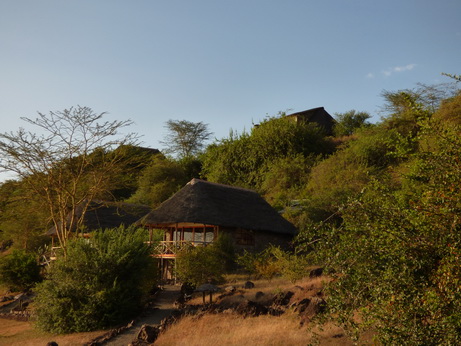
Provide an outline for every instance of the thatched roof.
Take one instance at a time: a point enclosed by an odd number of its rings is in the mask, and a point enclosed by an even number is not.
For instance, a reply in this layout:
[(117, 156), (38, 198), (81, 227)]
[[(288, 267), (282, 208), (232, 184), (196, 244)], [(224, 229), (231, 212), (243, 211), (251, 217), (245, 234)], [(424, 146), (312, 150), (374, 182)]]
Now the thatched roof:
[(265, 231), (290, 235), (297, 234), (294, 226), (286, 220), (259, 195), (251, 190), (219, 184), (197, 179), (193, 179), (173, 196), (143, 218), (138, 222), (145, 225), (155, 227), (177, 223), (196, 223), (226, 227), (238, 227), (251, 230)]
[(333, 128), (336, 122), (334, 118), (322, 107), (317, 107), (319, 108), (315, 108), (287, 115), (286, 117), (295, 118), (297, 122), (301, 121), (315, 123), (324, 129), (325, 133), (328, 135), (333, 135)]
[[(124, 203), (122, 202), (96, 201), (91, 201), (85, 214), (83, 222), (83, 226), (87, 232), (99, 229), (111, 228), (115, 228), (122, 225), (129, 226), (133, 224), (143, 216), (150, 212), (152, 208), (145, 205)], [(78, 206), (75, 211), (77, 217), (80, 217), (84, 208), (84, 202)], [(52, 235), (56, 234), (55, 226), (48, 230), (47, 235)], [(70, 214), (67, 218), (70, 224)]]

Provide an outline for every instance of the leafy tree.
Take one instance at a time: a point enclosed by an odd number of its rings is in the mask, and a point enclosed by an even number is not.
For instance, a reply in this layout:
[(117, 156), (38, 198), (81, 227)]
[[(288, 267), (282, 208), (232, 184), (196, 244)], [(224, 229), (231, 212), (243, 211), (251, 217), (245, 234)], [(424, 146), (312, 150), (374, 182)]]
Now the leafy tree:
[(308, 260), (305, 256), (301, 256), (284, 251), (279, 247), (272, 245), (258, 253), (247, 252), (247, 251), (237, 257), (237, 263), (251, 274), (256, 275), (265, 279), (270, 280), (275, 276), (280, 275), (286, 278), (292, 282), (294, 282), (306, 276), (308, 265)]
[(313, 155), (306, 157), (301, 154), (294, 156), (290, 156), (279, 158), (274, 160), (263, 177), (260, 190), (270, 204), (276, 208), (282, 209), (294, 200), (298, 199), (308, 182), (309, 178), (309, 174), (312, 168), (318, 159)]
[(196, 123), (185, 120), (168, 120), (165, 126), (167, 133), (162, 142), (161, 142), (166, 148), (165, 152), (171, 154), (176, 154), (178, 158), (182, 159), (185, 158), (190, 158), (198, 154), (203, 150), (205, 143), (213, 133), (208, 130), (208, 125), (201, 122)]
[(230, 268), (233, 264), (234, 260), (234, 250), (231, 244), (231, 239), (225, 235), (220, 235), (214, 243), (205, 247), (192, 247), (183, 249), (176, 258), (176, 271), (178, 278), (184, 282), (188, 282), (196, 286), (210, 281), (219, 282), (223, 282), (223, 276)]
[(321, 261), (334, 271), (334, 279), (329, 287), (329, 306), (332, 311), (340, 314), (341, 320), (356, 328), (351, 316), (359, 311), (365, 323), (361, 327), (376, 329), (380, 341), (385, 344), (459, 344), (461, 332), (460, 297), (459, 284), (461, 280), (459, 266), (461, 245), (459, 214), (459, 201), (461, 197), (461, 175), (459, 161), (461, 144), (459, 134), (460, 129), (447, 129), (435, 122), (426, 120), (420, 123), (420, 149), (409, 162), (409, 166), (400, 186), (389, 183), (390, 179), (375, 180), (355, 199), (346, 204), (342, 213), (345, 223), (340, 227), (326, 230), (312, 255), (319, 256)]
[(208, 180), (223, 183), (245, 187), (260, 189), (265, 175), (270, 169), (274, 161), (285, 158), (294, 157), (301, 155), (308, 157), (320, 155), (327, 155), (333, 151), (333, 144), (323, 136), (322, 131), (313, 124), (305, 123), (298, 124), (282, 116), (269, 118), (252, 129), (251, 133), (235, 134), (231, 132), (230, 136), (213, 145), (209, 146), (203, 158), (203, 168), (202, 173)]
[(367, 121), (371, 116), (366, 112), (358, 112), (354, 110), (349, 111), (344, 113), (339, 113), (335, 114), (336, 116), (336, 124), (334, 128), (334, 135), (338, 137), (343, 136), (348, 136), (353, 134), (359, 127), (370, 125)]
[(138, 178), (154, 157), (160, 154), (159, 150), (132, 145), (124, 145), (115, 149), (113, 155), (120, 157), (120, 168), (112, 172), (108, 177), (111, 181), (109, 190), (105, 199), (110, 200), (121, 200), (126, 199), (133, 195), (138, 188)]
[(453, 79), (457, 82), (461, 82), (461, 75), (458, 75), (446, 73), (442, 73), (442, 75), (449, 77)]
[(79, 226), (83, 219), (85, 212), (78, 219), (75, 214), (71, 214), (70, 222), (66, 222), (70, 211), (75, 210), (76, 206), (85, 201), (89, 201), (105, 193), (111, 189), (111, 175), (120, 168), (126, 165), (119, 165), (123, 157), (113, 150), (121, 145), (132, 144), (136, 137), (131, 134), (118, 137), (118, 131), (131, 124), (131, 121), (124, 121), (100, 122), (105, 113), (96, 114), (89, 107), (78, 107), (45, 114), (40, 113), (37, 119), (23, 118), (28, 123), (35, 126), (41, 131), (40, 135), (20, 129), (15, 133), (0, 133), (0, 168), (16, 173), (24, 184), (34, 193), (38, 196), (43, 204), (42, 208), (48, 212), (50, 221), (56, 229), (60, 245), (65, 249), (72, 229)]
[(182, 167), (179, 163), (160, 154), (153, 157), (149, 165), (143, 170), (138, 179), (138, 188), (134, 195), (129, 198), (127, 202), (146, 204), (155, 207), (170, 197), (182, 187), (187, 182), (187, 178)]
[(461, 125), (461, 93), (456, 96), (452, 98), (448, 99), (443, 102), (438, 110), (434, 115), (434, 117), (444, 123), (448, 126)]
[(41, 202), (38, 197), (30, 192), (25, 184), (18, 181), (10, 180), (0, 185), (0, 230), (1, 228), (0, 239), (6, 242), (12, 241), (15, 248), (21, 248), (27, 250), (36, 250), (49, 240), (44, 235), (44, 229), (46, 229), (48, 214), (41, 207)]
[(31, 289), (37, 282), (41, 281), (40, 268), (37, 261), (37, 256), (24, 250), (15, 249), (12, 253), (0, 259), (0, 283), (5, 284), (11, 291)]
[(145, 241), (147, 237), (146, 230), (119, 227), (121, 228), (96, 232), (93, 237), (88, 240), (77, 238), (68, 242), (68, 256), (59, 258), (53, 263), (45, 281), (36, 287), (37, 296), (35, 300), (37, 318), (37, 323), (40, 329), (55, 333), (66, 333), (87, 331), (108, 328), (127, 321), (135, 316), (140, 311), (144, 297), (156, 278), (153, 263), (149, 248)]

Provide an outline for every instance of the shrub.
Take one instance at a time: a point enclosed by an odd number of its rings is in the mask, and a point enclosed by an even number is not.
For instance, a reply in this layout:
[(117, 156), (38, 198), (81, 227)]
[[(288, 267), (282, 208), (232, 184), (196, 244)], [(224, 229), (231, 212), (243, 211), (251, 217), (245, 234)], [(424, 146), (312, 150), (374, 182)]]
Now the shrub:
[(0, 266), (0, 282), (5, 285), (11, 290), (24, 290), (32, 288), (35, 284), (41, 280), (40, 269), (35, 255), (24, 250), (14, 250), (11, 254), (1, 259)]
[(183, 250), (178, 254), (176, 272), (180, 280), (191, 283), (197, 286), (209, 281), (222, 282), (224, 274), (231, 269), (234, 262), (234, 250), (230, 240), (226, 235), (220, 235), (215, 243), (204, 247), (191, 247)]
[(354, 200), (345, 205), (342, 214), (345, 224), (324, 233), (311, 255), (319, 257), (334, 278), (326, 289), (328, 296), (328, 306), (334, 316), (355, 330), (358, 311), (363, 322), (361, 327), (374, 329), (379, 342), (386, 345), (457, 345), (461, 343), (461, 296), (460, 292), (461, 274), (461, 222), (459, 217), (461, 194), (461, 141), (459, 136), (460, 128), (445, 129), (445, 125), (431, 122), (420, 122), (420, 148), (408, 168), (409, 174), (402, 177), (402, 186), (391, 186), (383, 176), (380, 181), (374, 181)]
[(59, 333), (80, 332), (106, 328), (126, 321), (139, 312), (142, 305), (142, 300), (155, 279), (153, 267), (153, 260), (149, 253), (149, 248), (145, 243), (147, 236), (146, 231), (120, 227), (121, 228), (96, 232), (91, 240), (77, 239), (70, 242), (67, 249), (67, 257), (59, 258), (51, 267), (48, 279), (39, 285), (36, 290), (37, 294), (36, 302), (37, 322), (40, 329), (51, 332)]
[(294, 282), (306, 276), (307, 272), (308, 261), (306, 257), (293, 254), (284, 251), (280, 248), (275, 246), (269, 246), (268, 248), (258, 253), (245, 252), (237, 258), (237, 263), (250, 273), (261, 277), (270, 281), (275, 275), (281, 275), (292, 282)]

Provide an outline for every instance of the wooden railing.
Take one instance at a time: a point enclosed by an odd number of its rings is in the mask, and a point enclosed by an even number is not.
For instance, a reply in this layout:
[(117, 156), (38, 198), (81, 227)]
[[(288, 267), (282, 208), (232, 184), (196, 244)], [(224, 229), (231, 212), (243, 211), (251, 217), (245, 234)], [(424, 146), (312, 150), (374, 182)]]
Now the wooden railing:
[(164, 257), (175, 257), (177, 253), (184, 249), (200, 246), (206, 246), (212, 243), (211, 242), (197, 241), (160, 241), (156, 247), (155, 246), (154, 252), (155, 256)]

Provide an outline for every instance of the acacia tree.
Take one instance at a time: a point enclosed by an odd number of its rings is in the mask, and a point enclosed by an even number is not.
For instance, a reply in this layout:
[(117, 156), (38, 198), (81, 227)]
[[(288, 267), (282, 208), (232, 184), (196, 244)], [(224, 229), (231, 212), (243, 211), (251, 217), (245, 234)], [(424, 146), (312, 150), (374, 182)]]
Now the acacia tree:
[(335, 113), (337, 122), (334, 128), (334, 134), (337, 136), (345, 136), (352, 135), (359, 127), (370, 125), (367, 121), (371, 116), (366, 112), (358, 112), (355, 110), (351, 110), (344, 113)]
[[(101, 195), (109, 189), (110, 175), (119, 168), (123, 158), (115, 149), (121, 145), (134, 144), (137, 136), (131, 133), (124, 135), (119, 134), (119, 130), (133, 123), (129, 120), (121, 121), (100, 121), (106, 113), (95, 113), (91, 108), (79, 106), (46, 114), (39, 113), (37, 119), (25, 118), (21, 119), (41, 130), (39, 135), (21, 128), (16, 132), (0, 133), (0, 170), (15, 173), (28, 188), (39, 197), (43, 208), (47, 210), (49, 221), (55, 228), (60, 245), (66, 254), (66, 244), (73, 229), (81, 226), (89, 201)], [(73, 213), (77, 205), (84, 205), (83, 212), (79, 217)]]
[(171, 119), (166, 122), (165, 128), (169, 131), (168, 132), (161, 143), (166, 146), (165, 152), (171, 154), (176, 154), (181, 159), (185, 159), (190, 158), (199, 153), (203, 150), (205, 143), (213, 133), (208, 130), (208, 125), (201, 122), (196, 123), (185, 120), (171, 120)]

